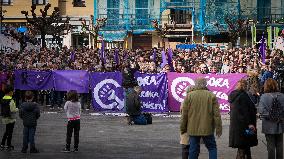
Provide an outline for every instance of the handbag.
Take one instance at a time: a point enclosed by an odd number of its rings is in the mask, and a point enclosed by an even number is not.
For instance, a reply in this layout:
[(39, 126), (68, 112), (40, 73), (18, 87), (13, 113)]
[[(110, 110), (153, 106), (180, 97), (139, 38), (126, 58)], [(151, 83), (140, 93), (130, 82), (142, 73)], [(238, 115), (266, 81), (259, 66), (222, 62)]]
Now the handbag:
[(257, 146), (258, 144), (257, 134), (257, 130), (255, 130), (255, 131), (249, 128), (246, 128), (243, 133), (244, 136), (247, 142), (249, 147)]

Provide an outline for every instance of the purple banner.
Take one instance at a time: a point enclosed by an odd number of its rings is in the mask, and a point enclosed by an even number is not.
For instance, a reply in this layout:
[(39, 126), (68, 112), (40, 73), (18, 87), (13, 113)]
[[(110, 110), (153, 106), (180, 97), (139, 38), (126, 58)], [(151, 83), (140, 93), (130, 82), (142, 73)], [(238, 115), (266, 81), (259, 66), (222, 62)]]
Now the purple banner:
[(3, 84), (7, 84), (8, 80), (8, 73), (4, 72), (0, 72), (0, 90), (2, 90), (2, 86)]
[(56, 91), (64, 91), (75, 90), (79, 93), (88, 93), (89, 91), (89, 75), (87, 71), (79, 70), (55, 70), (57, 71), (53, 71), (54, 77), (54, 87)]
[(143, 111), (150, 112), (163, 112), (168, 111), (167, 104), (167, 95), (168, 97), (167, 90), (167, 77), (165, 73), (159, 74), (147, 74), (137, 73), (136, 72), (135, 77), (138, 82), (138, 84), (142, 89), (142, 91), (140, 95), (140, 98), (143, 106), (142, 107)]
[(207, 79), (207, 85), (209, 89), (210, 90), (215, 94), (218, 99), (220, 106), (221, 110), (226, 112), (230, 110), (228, 100), (228, 96), (230, 92), (234, 90), (236, 85), (239, 80), (247, 76), (246, 75), (246, 74), (213, 74), (203, 74), (181, 73), (174, 73), (172, 72), (167, 74), (168, 80), (168, 86), (169, 90), (168, 103), (170, 111), (180, 111), (180, 106), (186, 95), (186, 90), (188, 86), (190, 86), (194, 85), (194, 80), (197, 78), (203, 77)]
[(92, 92), (92, 100), (94, 109), (100, 111), (110, 110), (115, 111), (122, 111), (124, 107), (124, 97), (122, 85), (122, 74), (119, 72), (105, 72), (107, 73), (101, 72), (93, 72), (95, 73), (91, 73), (91, 84), (90, 84)]
[(53, 88), (52, 72), (50, 71), (33, 71), (19, 70), (15, 70), (15, 82), (14, 80), (15, 89), (24, 90), (48, 90)]

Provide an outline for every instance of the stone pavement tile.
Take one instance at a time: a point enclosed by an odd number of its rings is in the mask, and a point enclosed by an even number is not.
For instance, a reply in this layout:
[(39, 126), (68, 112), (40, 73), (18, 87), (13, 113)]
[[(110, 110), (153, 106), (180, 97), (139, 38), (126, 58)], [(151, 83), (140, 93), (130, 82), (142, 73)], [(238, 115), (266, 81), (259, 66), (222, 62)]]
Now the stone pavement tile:
[[(20, 153), (22, 142), (22, 124), (20, 119), (17, 120), (13, 136), (13, 143), (15, 147), (15, 151), (11, 152), (0, 152), (0, 159), (84, 159), (166, 159), (180, 159), (181, 149), (179, 142), (179, 118), (175, 117), (166, 117), (158, 116), (153, 118), (153, 124), (144, 126), (130, 126), (126, 124), (125, 117), (115, 116), (92, 116), (88, 114), (83, 114), (81, 121), (81, 125), (79, 151), (78, 153), (72, 153), (68, 154), (59, 152), (64, 148), (66, 133), (66, 121), (64, 113), (44, 113), (39, 120), (36, 135), (36, 145), (39, 149), (41, 153), (37, 154), (22, 154)], [(221, 138), (216, 140), (218, 147), (218, 159), (235, 159), (237, 149), (228, 148), (228, 143), (229, 121), (227, 117), (223, 119), (223, 134)], [(265, 139), (259, 128), (259, 145), (252, 149), (253, 159), (265, 159), (267, 154), (265, 146), (261, 141)], [(201, 145), (201, 150), (200, 159), (208, 159), (208, 152), (204, 145)], [(0, 134), (2, 138), (4, 129), (3, 125), (0, 125)], [(258, 126), (260, 129), (260, 122)]]

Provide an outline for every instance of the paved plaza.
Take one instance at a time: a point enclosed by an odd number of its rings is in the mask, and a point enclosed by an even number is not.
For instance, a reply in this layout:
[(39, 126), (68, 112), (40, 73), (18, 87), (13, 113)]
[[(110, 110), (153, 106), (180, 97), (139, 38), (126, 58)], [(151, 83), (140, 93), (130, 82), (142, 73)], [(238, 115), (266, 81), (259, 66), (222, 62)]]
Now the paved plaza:
[[(18, 119), (14, 129), (13, 142), (15, 150), (11, 152), (0, 152), (0, 159), (181, 159), (181, 151), (179, 143), (179, 117), (175, 116), (155, 116), (153, 119), (153, 124), (145, 126), (130, 126), (126, 124), (125, 117), (108, 115), (92, 115), (89, 113), (83, 113), (81, 120), (81, 125), (79, 151), (78, 153), (63, 153), (60, 151), (64, 148), (66, 131), (66, 119), (64, 113), (50, 113), (46, 112), (41, 114), (42, 115), (38, 122), (36, 137), (36, 144), (40, 151), (40, 154), (23, 154), (20, 152), (22, 143), (22, 124), (20, 119)], [(236, 149), (228, 148), (228, 141), (229, 121), (227, 116), (223, 116), (223, 134), (221, 138), (217, 139), (219, 159), (234, 159), (236, 154)], [(264, 143), (265, 139), (263, 135), (264, 134), (259, 134), (259, 145), (252, 149), (253, 159), (265, 159), (267, 154)], [(201, 145), (201, 152), (200, 159), (207, 159), (208, 154), (204, 145)], [(2, 138), (4, 129), (3, 124), (0, 127), (0, 134)], [(260, 133), (260, 121), (258, 121), (259, 133)]]

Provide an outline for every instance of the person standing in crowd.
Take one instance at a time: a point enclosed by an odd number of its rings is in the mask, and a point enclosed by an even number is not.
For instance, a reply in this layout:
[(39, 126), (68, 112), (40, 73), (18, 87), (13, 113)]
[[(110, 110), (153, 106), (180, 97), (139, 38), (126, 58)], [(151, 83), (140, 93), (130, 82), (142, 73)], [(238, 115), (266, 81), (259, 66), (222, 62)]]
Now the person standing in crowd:
[(34, 96), (33, 92), (29, 91), (28, 91), (26, 92), (25, 93), (25, 102), (21, 105), (19, 113), (20, 118), (23, 120), (24, 129), (23, 130), (23, 146), (21, 152), (23, 153), (27, 153), (28, 145), (29, 142), (30, 144), (30, 153), (39, 153), (39, 151), (35, 146), (35, 142), (34, 138), (36, 130), (37, 122), (37, 121), (40, 116), (40, 111), (39, 106), (37, 103), (33, 102)]
[(134, 89), (134, 91), (129, 92), (126, 97), (126, 104), (125, 102), (126, 108), (126, 113), (129, 115), (128, 120), (128, 124), (130, 125), (134, 124), (141, 125), (145, 125), (147, 124), (147, 120), (146, 119), (142, 114), (141, 107), (141, 103), (139, 95), (141, 92), (141, 88), (139, 86), (135, 86)]
[(67, 101), (64, 106), (64, 110), (65, 110), (67, 115), (68, 121), (67, 127), (66, 144), (65, 149), (64, 147), (63, 152), (70, 152), (70, 149), (72, 134), (74, 130), (74, 148), (73, 152), (78, 152), (79, 140), (80, 122), (81, 108), (81, 104), (80, 104), (78, 95), (77, 91), (73, 90), (72, 90), (67, 93)]
[(182, 107), (182, 113), (181, 117), (180, 130), (181, 134), (187, 133), (189, 136), (189, 146), (190, 144), (189, 153), (189, 159), (198, 159), (199, 154), (200, 150), (200, 139), (202, 138), (209, 152), (209, 159), (217, 159), (217, 148), (214, 134), (215, 128), (217, 137), (220, 137), (222, 134), (222, 124), (220, 112), (219, 107), (216, 96), (206, 88), (207, 82), (205, 78), (200, 78), (195, 80), (194, 91), (187, 93), (186, 97), (184, 100)]
[(14, 90), (12, 86), (8, 86), (4, 89), (4, 94), (6, 95), (2, 98), (1, 103), (1, 109), (2, 123), (6, 125), (6, 129), (4, 134), (2, 140), (0, 147), (0, 150), (4, 150), (6, 141), (7, 141), (7, 145), (6, 149), (9, 151), (13, 150), (14, 148), (15, 147), (11, 145), (13, 131), (16, 120), (16, 112), (18, 112), (18, 108), (16, 108), (16, 105), (13, 99), (12, 100), (13, 92)]
[[(247, 85), (247, 81), (243, 79), (241, 79), (237, 84), (236, 89), (229, 95), (230, 111), (230, 117), (229, 140), (229, 147), (236, 148), (238, 148), (237, 157), (235, 158), (240, 159), (251, 159), (251, 154), (250, 147), (256, 146), (258, 144), (256, 132), (256, 110), (255, 106), (253, 102), (249, 96), (246, 91)], [(253, 134), (246, 134), (246, 130), (248, 130)]]
[[(262, 133), (264, 133), (266, 138), (267, 143), (268, 159), (283, 159), (283, 141), (284, 123), (283, 119), (284, 103), (284, 94), (279, 92), (278, 85), (276, 81), (270, 78), (265, 81), (264, 86), (264, 94), (261, 96), (258, 108), (258, 111), (263, 118), (262, 119)], [(273, 117), (277, 117), (275, 119), (271, 118)]]

